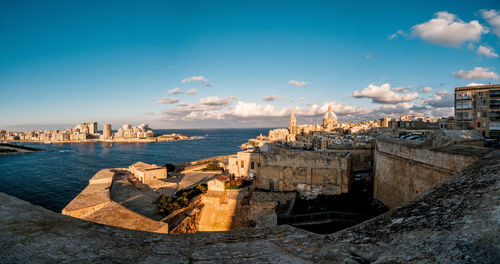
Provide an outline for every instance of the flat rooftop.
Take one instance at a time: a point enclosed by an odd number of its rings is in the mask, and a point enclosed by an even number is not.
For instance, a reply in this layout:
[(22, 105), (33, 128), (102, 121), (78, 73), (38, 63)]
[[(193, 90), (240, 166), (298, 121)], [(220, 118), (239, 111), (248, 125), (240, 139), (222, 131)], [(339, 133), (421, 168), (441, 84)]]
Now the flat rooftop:
[(455, 91), (464, 91), (469, 90), (486, 89), (500, 89), (500, 84), (489, 84), (487, 85), (477, 85), (473, 86), (457, 87), (456, 86)]

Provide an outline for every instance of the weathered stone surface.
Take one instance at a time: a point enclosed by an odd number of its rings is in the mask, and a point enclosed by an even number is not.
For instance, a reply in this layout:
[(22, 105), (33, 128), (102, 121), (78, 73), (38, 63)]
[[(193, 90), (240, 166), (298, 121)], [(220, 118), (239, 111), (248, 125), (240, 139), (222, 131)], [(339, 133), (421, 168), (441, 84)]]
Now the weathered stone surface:
[(364, 223), (331, 235), (318, 235), (287, 226), (240, 231), (199, 233), (174, 235), (149, 233), (105, 226), (57, 214), (0, 192), (0, 263), (176, 263), (355, 263), (500, 263), (500, 150), (479, 160), (459, 174), (427, 192), (410, 203)]
[(379, 200), (387, 206), (391, 208), (402, 205), (452, 176), (465, 168), (478, 159), (491, 151), (490, 149), (473, 146), (465, 146), (451, 145), (428, 149), (422, 142), (390, 138), (386, 136), (379, 136), (377, 139), (374, 158), (375, 158), (374, 194), (375, 198)]

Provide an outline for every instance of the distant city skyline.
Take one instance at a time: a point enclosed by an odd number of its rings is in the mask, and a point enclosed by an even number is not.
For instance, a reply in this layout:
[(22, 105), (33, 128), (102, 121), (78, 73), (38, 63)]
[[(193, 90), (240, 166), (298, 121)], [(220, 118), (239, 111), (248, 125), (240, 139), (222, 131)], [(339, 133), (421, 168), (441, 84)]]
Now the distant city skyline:
[(293, 106), (299, 123), (319, 123), (330, 104), (340, 121), (359, 121), (410, 114), (441, 116), (453, 116), (453, 88), (473, 84), (500, 83), (500, 1), (436, 1), (429, 3), (398, 1), (361, 1), (353, 4), (349, 1), (164, 1), (10, 1), (0, 3), (0, 130), (63, 129), (82, 122), (98, 121), (100, 131), (104, 123), (111, 123), (114, 128), (126, 124), (148, 123), (154, 129), (275, 127), (286, 126)]

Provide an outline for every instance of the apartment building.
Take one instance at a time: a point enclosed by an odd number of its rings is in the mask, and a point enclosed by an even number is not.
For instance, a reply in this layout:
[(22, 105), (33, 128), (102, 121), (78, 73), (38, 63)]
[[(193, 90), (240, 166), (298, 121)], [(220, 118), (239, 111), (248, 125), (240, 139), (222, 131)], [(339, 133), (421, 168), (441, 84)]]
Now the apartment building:
[(483, 136), (489, 138), (500, 138), (500, 85), (496, 84), (497, 85), (484, 85), (460, 87), (455, 88), (455, 103), (454, 107), (455, 111), (455, 129), (473, 129), (479, 132)]

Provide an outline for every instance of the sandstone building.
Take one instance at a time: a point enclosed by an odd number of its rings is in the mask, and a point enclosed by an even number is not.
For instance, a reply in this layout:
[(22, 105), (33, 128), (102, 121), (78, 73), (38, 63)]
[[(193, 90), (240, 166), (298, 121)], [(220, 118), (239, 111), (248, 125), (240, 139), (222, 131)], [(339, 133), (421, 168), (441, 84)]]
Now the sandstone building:
[(167, 177), (167, 169), (166, 167), (162, 167), (155, 164), (149, 164), (142, 162), (139, 161), (129, 166), (129, 170), (133, 175), (139, 179), (139, 181), (145, 184), (149, 184), (157, 179), (166, 179)]

